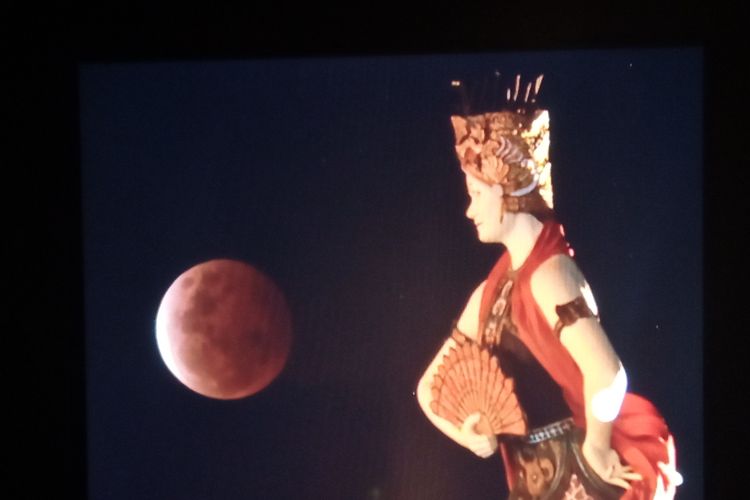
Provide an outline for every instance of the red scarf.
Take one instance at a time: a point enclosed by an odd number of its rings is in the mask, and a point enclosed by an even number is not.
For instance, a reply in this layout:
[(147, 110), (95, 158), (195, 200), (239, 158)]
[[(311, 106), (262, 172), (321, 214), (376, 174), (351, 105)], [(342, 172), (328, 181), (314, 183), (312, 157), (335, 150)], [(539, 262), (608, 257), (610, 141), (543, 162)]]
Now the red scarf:
[[(564, 253), (573, 256), (572, 250), (564, 238), (563, 226), (553, 220), (545, 223), (532, 251), (523, 265), (518, 271), (511, 293), (511, 309), (512, 319), (518, 330), (520, 339), (561, 388), (565, 399), (572, 412), (575, 423), (582, 428), (586, 428), (585, 406), (582, 375), (575, 361), (557, 337), (534, 299), (531, 289), (531, 276), (538, 266), (553, 255)], [(657, 467), (657, 462), (670, 463), (668, 446), (672, 446), (671, 435), (664, 420), (656, 408), (646, 399), (632, 393), (627, 393), (620, 412), (613, 424), (611, 446), (620, 456), (622, 461), (632, 466), (634, 470), (642, 475), (644, 480), (630, 483), (632, 487), (620, 498), (630, 500), (651, 500), (657, 489), (657, 475), (661, 476), (664, 484), (669, 484), (669, 478)], [(480, 331), (488, 317), (492, 305), (497, 297), (499, 282), (509, 269), (510, 259), (508, 252), (504, 252), (487, 279), (480, 307)], [(505, 446), (501, 444), (501, 452), (505, 466), (506, 478), (511, 488), (514, 482), (510, 469)]]

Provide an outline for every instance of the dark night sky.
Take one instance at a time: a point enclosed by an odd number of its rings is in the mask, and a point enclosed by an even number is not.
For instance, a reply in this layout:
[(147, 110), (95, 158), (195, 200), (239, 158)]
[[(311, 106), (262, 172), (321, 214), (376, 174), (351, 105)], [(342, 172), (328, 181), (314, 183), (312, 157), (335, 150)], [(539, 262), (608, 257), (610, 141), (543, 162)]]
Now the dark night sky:
[[(556, 210), (597, 299), (604, 327), (628, 370), (631, 390), (651, 399), (664, 415), (676, 439), (678, 467), (686, 479), (676, 498), (702, 498), (702, 161), (702, 55), (697, 48), (492, 54), (88, 64), (80, 66), (80, 107), (83, 210), (88, 484), (90, 499), (420, 499), (503, 498), (505, 487), (500, 458), (481, 460), (443, 437), (422, 415), (412, 391), (476, 284), (485, 277), (502, 247), (480, 244), (464, 213), (468, 201), (453, 150), (450, 79), (494, 70), (531, 76), (544, 72), (541, 99), (551, 114), (553, 179)], [(235, 258), (251, 263), (273, 278), (286, 294), (293, 315), (295, 340), (286, 370), (267, 390), (245, 400), (219, 401), (201, 397), (181, 385), (163, 365), (155, 343), (154, 320), (161, 297), (175, 278), (187, 268), (211, 258)]]

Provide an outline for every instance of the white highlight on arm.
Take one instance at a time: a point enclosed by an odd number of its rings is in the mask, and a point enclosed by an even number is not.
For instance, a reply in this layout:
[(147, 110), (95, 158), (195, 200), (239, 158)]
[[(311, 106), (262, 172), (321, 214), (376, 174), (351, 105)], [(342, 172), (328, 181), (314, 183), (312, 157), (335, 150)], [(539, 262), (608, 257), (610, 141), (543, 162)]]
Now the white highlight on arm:
[(594, 298), (593, 293), (588, 283), (589, 282), (584, 282), (584, 285), (580, 287), (581, 294), (583, 297), (587, 305), (591, 311), (595, 315), (593, 316), (598, 316), (598, 309)]
[(619, 413), (627, 390), (627, 376), (621, 361), (618, 370), (612, 382), (606, 387), (600, 390), (593, 395), (591, 403), (591, 411), (595, 418), (604, 423), (613, 421)]

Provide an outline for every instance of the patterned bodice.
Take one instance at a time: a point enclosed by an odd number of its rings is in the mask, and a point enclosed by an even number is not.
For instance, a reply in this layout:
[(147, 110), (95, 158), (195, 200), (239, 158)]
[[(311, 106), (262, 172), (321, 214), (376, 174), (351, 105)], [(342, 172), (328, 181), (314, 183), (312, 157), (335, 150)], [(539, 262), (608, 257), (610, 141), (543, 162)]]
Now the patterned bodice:
[(497, 356), (501, 370), (507, 376), (515, 379), (515, 390), (519, 403), (526, 415), (529, 429), (537, 428), (570, 417), (572, 413), (565, 402), (560, 388), (532, 354), (518, 336), (518, 331), (511, 318), (511, 305), (510, 296), (513, 286), (513, 275), (505, 277), (498, 285), (499, 293), (492, 307), (484, 328), (478, 340), (479, 346), (486, 346)]

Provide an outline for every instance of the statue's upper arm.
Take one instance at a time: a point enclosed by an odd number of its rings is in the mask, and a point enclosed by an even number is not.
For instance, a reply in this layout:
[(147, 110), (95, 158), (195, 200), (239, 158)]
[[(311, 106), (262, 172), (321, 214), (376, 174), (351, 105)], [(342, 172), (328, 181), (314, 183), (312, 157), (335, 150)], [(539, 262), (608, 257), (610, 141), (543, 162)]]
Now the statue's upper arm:
[(567, 304), (582, 296), (589, 311), (576, 321), (575, 317), (558, 334), (563, 345), (569, 352), (580, 368), (585, 378), (592, 380), (604, 379), (617, 373), (620, 361), (604, 330), (596, 317), (597, 308), (589, 286), (575, 262), (568, 255), (555, 255), (538, 267), (531, 279), (532, 292), (537, 303), (551, 327), (556, 330), (558, 319), (557, 306)]
[(554, 328), (558, 320), (557, 306), (568, 303), (580, 296), (588, 287), (585, 279), (573, 259), (563, 254), (558, 254), (551, 257), (541, 264), (534, 272), (531, 279), (532, 294), (550, 326)]
[(473, 340), (476, 340), (479, 326), (479, 313), (483, 292), (485, 287), (486, 281), (481, 282), (470, 297), (458, 321), (457, 326), (460, 332)]

